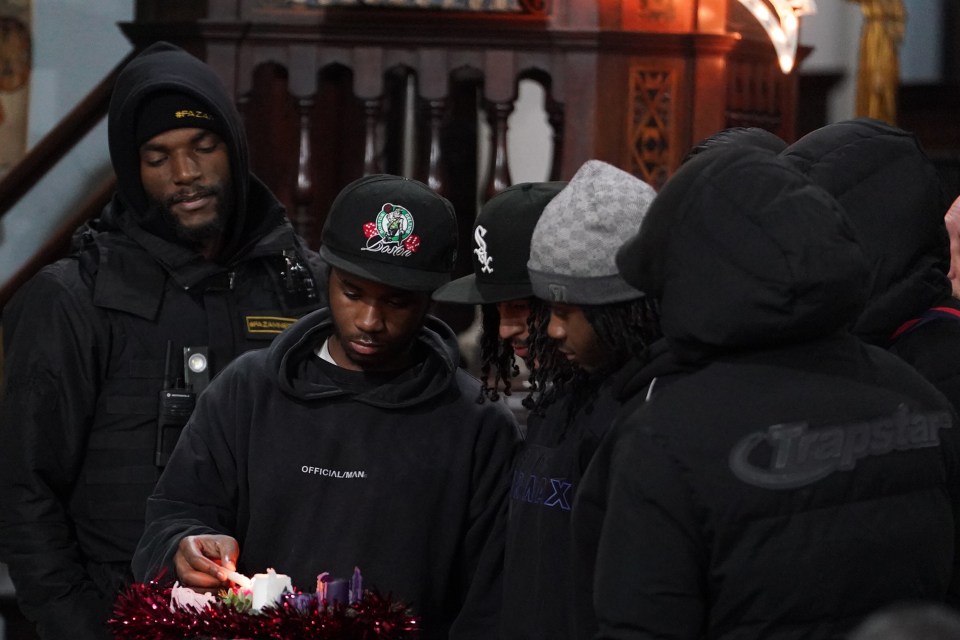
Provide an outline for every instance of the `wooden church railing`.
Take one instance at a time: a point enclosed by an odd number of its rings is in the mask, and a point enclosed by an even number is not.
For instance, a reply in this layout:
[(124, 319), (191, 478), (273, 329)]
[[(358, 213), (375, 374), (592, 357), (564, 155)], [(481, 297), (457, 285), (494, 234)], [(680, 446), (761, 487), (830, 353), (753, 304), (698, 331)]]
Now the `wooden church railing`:
[[(244, 115), (253, 169), (287, 207), (289, 217), (308, 245), (318, 249), (327, 210), (342, 186), (367, 173), (382, 171), (416, 177), (449, 198), (458, 214), (460, 249), (454, 271), (457, 276), (471, 272), (472, 225), (479, 205), (507, 186), (528, 155), (511, 156), (526, 133), (512, 122), (522, 80), (541, 85), (546, 131), (538, 127), (536, 145), (550, 145), (541, 179), (568, 180), (585, 160), (598, 159), (617, 165), (659, 189), (695, 142), (727, 126), (763, 126), (790, 141), (794, 134), (796, 73), (782, 75), (773, 46), (755, 18), (735, 0), (675, 0), (670, 11), (660, 11), (644, 0), (554, 0), (548, 3), (519, 0), (530, 11), (524, 15), (365, 6), (338, 6), (338, 0), (211, 0), (186, 6), (162, 0), (139, 0), (136, 20), (119, 25), (129, 40), (141, 46), (166, 39), (200, 56), (222, 77)], [(473, 321), (472, 309), (461, 306), (439, 312), (457, 330)], [(452, 316), (465, 308), (468, 316), (455, 321)]]
[[(25, 195), (60, 161), (106, 116), (114, 83), (119, 72), (136, 53), (130, 53), (102, 80), (39, 142), (0, 181), (0, 218), (6, 215), (13, 206)], [(63, 220), (34, 256), (0, 287), (0, 310), (19, 286), (46, 264), (62, 255), (69, 244), (70, 237), (79, 225), (97, 215), (107, 203), (114, 188), (114, 178), (111, 176), (95, 187), (92, 193), (76, 208), (74, 213)]]
[[(638, 1), (604, 4), (595, 13), (581, 0), (523, 3), (542, 8), (527, 15), (507, 17), (470, 13), (378, 10), (371, 7), (314, 10), (281, 0), (209, 0), (205, 3), (170, 3), (165, 0), (139, 0), (136, 20), (119, 26), (138, 49), (162, 38), (184, 47), (213, 66), (236, 101), (247, 128), (252, 168), (286, 206), (291, 221), (310, 246), (317, 249), (327, 209), (342, 186), (363, 174), (382, 171), (415, 176), (451, 199), (461, 219), (457, 276), (470, 271), (471, 228), (478, 204), (509, 185), (518, 159), (509, 157), (510, 121), (522, 79), (541, 85), (552, 150), (547, 179), (568, 179), (584, 161), (593, 157), (615, 164), (659, 188), (694, 142), (726, 126), (763, 126), (790, 140), (794, 135), (796, 75), (780, 73), (775, 53), (756, 21), (733, 0), (689, 0), (677, 5), (716, 17), (716, 24), (692, 22), (680, 12), (662, 17)], [(0, 187), (0, 216), (54, 161), (51, 153), (66, 146), (63, 141), (45, 139)], [(47, 138), (71, 127), (84, 133), (105, 112), (115, 71)], [(625, 28), (609, 11), (623, 5), (623, 19), (647, 21)], [(482, 119), (490, 126), (487, 140), (479, 141)]]
[(65, 255), (69, 246), (72, 235), (80, 225), (98, 215), (109, 200), (115, 188), (116, 182), (112, 174), (93, 190), (75, 210), (73, 214), (61, 222), (47, 240), (27, 263), (22, 266), (0, 289), (0, 311), (19, 287), (46, 265)]
[(118, 64), (104, 79), (100, 81), (82, 101), (75, 107), (0, 180), (0, 219), (21, 198), (95, 126), (106, 116), (114, 83), (119, 72), (135, 54), (131, 53)]

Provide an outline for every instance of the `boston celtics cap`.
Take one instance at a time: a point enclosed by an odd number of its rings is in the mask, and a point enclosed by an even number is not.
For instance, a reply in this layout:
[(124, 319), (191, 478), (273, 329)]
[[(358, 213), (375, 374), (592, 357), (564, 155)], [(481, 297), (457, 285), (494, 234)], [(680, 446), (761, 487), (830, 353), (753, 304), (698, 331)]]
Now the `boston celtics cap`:
[(342, 190), (332, 204), (322, 230), (320, 254), (330, 265), (357, 276), (397, 288), (412, 291), (432, 291), (449, 281), (456, 257), (457, 241), (457, 220), (452, 204), (423, 183), (412, 179), (386, 174), (374, 174), (355, 180)]
[(474, 247), (472, 252), (474, 273), (450, 282), (434, 292), (433, 297), (436, 301), (471, 304), (494, 303), (531, 297), (533, 293), (527, 269), (532, 233), (546, 205), (566, 186), (567, 182), (539, 182), (535, 183), (519, 183), (505, 189), (494, 196), (483, 206), (475, 222), (473, 234)]

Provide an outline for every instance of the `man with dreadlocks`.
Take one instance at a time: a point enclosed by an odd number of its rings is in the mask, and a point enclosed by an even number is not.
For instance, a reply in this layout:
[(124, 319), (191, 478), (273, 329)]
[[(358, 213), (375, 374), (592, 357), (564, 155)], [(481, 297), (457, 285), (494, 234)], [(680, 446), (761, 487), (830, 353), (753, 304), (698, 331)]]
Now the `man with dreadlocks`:
[(485, 204), (477, 217), (474, 227), (474, 273), (450, 282), (434, 292), (433, 299), (442, 302), (481, 305), (480, 374), (482, 386), (478, 401), (499, 401), (501, 390), (505, 396), (512, 393), (512, 379), (520, 374), (516, 358), (521, 358), (529, 369), (530, 394), (523, 404), (532, 407), (534, 394), (544, 386), (538, 374), (539, 363), (548, 364), (558, 357), (546, 335), (546, 324), (549, 319), (549, 312), (545, 304), (534, 297), (526, 267), (533, 230), (544, 208), (565, 186), (566, 182), (518, 183), (498, 193)]
[(646, 347), (659, 336), (656, 319), (643, 294), (620, 279), (613, 259), (618, 247), (638, 226), (655, 192), (642, 181), (601, 161), (588, 161), (565, 188), (547, 204), (532, 234), (527, 267), (533, 294), (549, 307), (539, 323), (531, 323), (529, 343), (537, 359), (534, 377), (538, 387), (525, 442), (513, 463), (505, 563), (501, 639), (562, 639), (575, 637), (572, 601), (575, 593), (572, 577), (573, 552), (569, 530), (571, 506), (576, 487), (600, 441), (609, 429), (620, 407), (618, 388), (621, 377), (645, 360)]

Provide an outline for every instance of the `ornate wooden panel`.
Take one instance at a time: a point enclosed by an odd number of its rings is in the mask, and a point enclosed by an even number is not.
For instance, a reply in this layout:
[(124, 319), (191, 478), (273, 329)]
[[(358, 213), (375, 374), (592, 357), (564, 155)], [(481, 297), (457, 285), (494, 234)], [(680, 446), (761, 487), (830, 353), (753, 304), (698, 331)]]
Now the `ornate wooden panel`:
[(676, 145), (676, 105), (678, 93), (678, 74), (671, 69), (653, 68), (647, 65), (635, 65), (630, 68), (628, 102), (631, 107), (626, 125), (627, 137), (629, 143), (630, 171), (656, 188), (661, 187), (669, 175)]
[[(138, 46), (166, 38), (206, 58), (235, 94), (247, 118), (256, 170), (283, 200), (301, 232), (316, 247), (326, 210), (338, 190), (352, 179), (373, 171), (410, 174), (431, 184), (455, 202), (463, 229), (470, 230), (478, 202), (510, 183), (507, 124), (521, 77), (535, 77), (547, 90), (545, 109), (555, 132), (551, 178), (569, 179), (586, 159), (596, 158), (617, 164), (654, 185), (662, 185), (693, 142), (726, 126), (756, 124), (791, 139), (796, 78), (780, 74), (773, 48), (750, 32), (742, 37), (727, 27), (739, 3), (733, 0), (387, 0), (316, 0), (207, 0), (195, 3), (166, 0), (137, 0), (137, 20), (122, 27)], [(490, 122), (491, 165), (477, 170), (478, 114)]]
[(755, 42), (742, 42), (737, 48), (728, 63), (726, 127), (751, 126), (763, 128), (775, 133), (785, 140), (792, 141), (795, 137), (796, 70), (787, 75), (769, 64), (769, 58), (763, 50), (769, 47), (769, 43)]

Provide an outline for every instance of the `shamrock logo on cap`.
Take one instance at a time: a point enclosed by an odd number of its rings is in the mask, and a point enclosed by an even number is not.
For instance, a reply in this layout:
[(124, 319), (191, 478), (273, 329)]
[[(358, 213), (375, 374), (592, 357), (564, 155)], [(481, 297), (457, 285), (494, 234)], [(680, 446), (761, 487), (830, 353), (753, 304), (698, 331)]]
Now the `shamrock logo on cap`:
[(401, 206), (385, 203), (377, 216), (375, 224), (377, 231), (385, 242), (399, 243), (408, 238), (412, 233), (414, 225), (413, 217), (408, 210)]
[(413, 234), (414, 224), (414, 219), (411, 213), (404, 207), (390, 203), (385, 203), (378, 214), (375, 221), (369, 221), (363, 225), (363, 232), (367, 240), (366, 246), (362, 250), (379, 252), (404, 257), (410, 256), (418, 250), (421, 242), (420, 237)]

